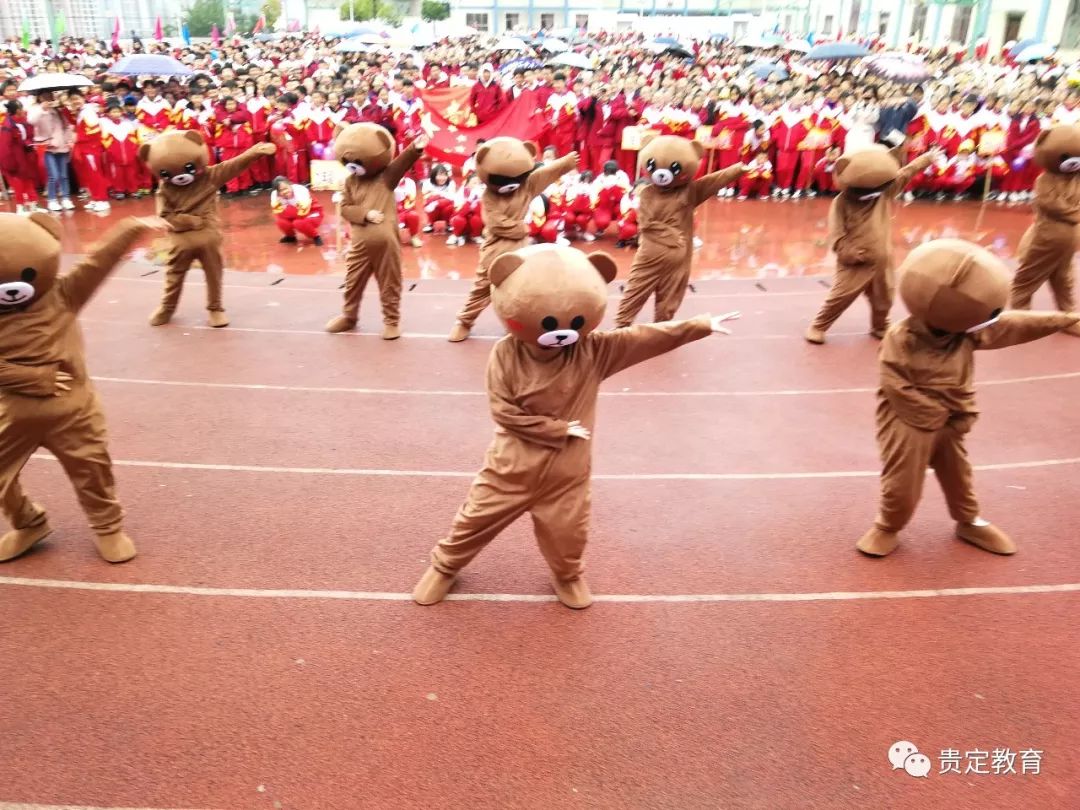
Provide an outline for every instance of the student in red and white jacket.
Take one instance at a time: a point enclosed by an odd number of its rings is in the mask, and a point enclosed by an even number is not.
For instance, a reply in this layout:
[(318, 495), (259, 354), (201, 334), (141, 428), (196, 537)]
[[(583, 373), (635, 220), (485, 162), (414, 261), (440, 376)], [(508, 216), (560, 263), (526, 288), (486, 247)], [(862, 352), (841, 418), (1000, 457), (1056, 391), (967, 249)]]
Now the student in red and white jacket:
[(597, 235), (601, 234), (614, 222), (619, 219), (621, 202), (631, 187), (630, 179), (624, 172), (620, 170), (616, 161), (610, 159), (602, 167), (603, 173), (595, 180), (596, 192), (596, 203), (593, 215), (593, 222)]
[(450, 228), (450, 220), (455, 210), (456, 185), (451, 178), (450, 169), (445, 164), (434, 164), (429, 177), (421, 185), (424, 207), (427, 223), (423, 229), (426, 234), (434, 231), (437, 224), (442, 223), (448, 232)]
[[(217, 130), (215, 138), (215, 145), (219, 151), (219, 156), (222, 162), (226, 161), (238, 156), (253, 146), (251, 114), (232, 97), (226, 97), (217, 113)], [(236, 195), (248, 190), (252, 185), (252, 177), (249, 169), (226, 183), (227, 194)]]
[(814, 167), (813, 176), (813, 183), (818, 193), (829, 194), (837, 192), (833, 171), (836, 163), (842, 154), (839, 146), (833, 145), (826, 152), (825, 156), (820, 159)]
[(327, 106), (327, 96), (321, 91), (317, 90), (311, 93), (311, 103), (306, 112), (308, 124), (306, 131), (310, 160), (334, 160), (331, 146), (334, 139), (337, 126), (332, 110)]
[(492, 65), (484, 64), (480, 69), (478, 80), (472, 86), (470, 93), (470, 105), (478, 125), (483, 125), (495, 117), (508, 104), (508, 99), (502, 88)]
[(102, 135), (109, 188), (118, 199), (136, 195), (140, 188), (140, 170), (139, 172), (137, 126), (135, 122), (125, 119), (122, 107), (117, 103), (108, 105), (105, 118), (101, 121)]
[(399, 183), (395, 190), (394, 194), (397, 207), (399, 227), (407, 231), (412, 247), (422, 247), (422, 241), (419, 235), (421, 230), (420, 213), (417, 207), (418, 202), (416, 181), (409, 177), (404, 177)]
[(163, 98), (161, 94), (161, 83), (153, 80), (144, 83), (143, 88), (144, 93), (136, 106), (136, 115), (141, 124), (159, 133), (174, 128), (179, 111), (174, 109), (167, 99)]
[(578, 122), (578, 100), (566, 86), (566, 78), (564, 73), (556, 73), (553, 78), (552, 92), (547, 96), (545, 111), (551, 128), (547, 143), (555, 148), (557, 158), (573, 152)]
[(565, 222), (565, 236), (575, 238), (579, 238), (587, 242), (595, 241), (595, 236), (588, 230), (594, 219), (594, 212), (598, 204), (598, 192), (593, 173), (585, 170), (573, 180), (566, 185), (564, 193)]
[(617, 224), (617, 236), (616, 247), (621, 248), (637, 244), (639, 229), (637, 216), (639, 204), (638, 192), (650, 182), (643, 178), (635, 183), (625, 194), (620, 203), (620, 217)]
[(752, 196), (762, 200), (768, 198), (773, 182), (773, 167), (765, 150), (756, 152), (747, 165), (747, 169), (739, 180), (739, 200), (745, 200)]
[(450, 222), (451, 234), (446, 242), (450, 246), (464, 245), (467, 240), (482, 242), (482, 235), (484, 226), (481, 203), (484, 187), (475, 173), (468, 175), (462, 188), (455, 197), (455, 210)]
[(316, 247), (323, 244), (319, 231), (323, 218), (323, 210), (320, 204), (304, 186), (290, 183), (286, 177), (280, 176), (274, 179), (270, 202), (276, 225), (283, 235), (279, 243), (297, 243), (297, 234), (307, 237)]
[[(251, 116), (251, 123), (253, 143), (261, 143), (268, 141), (270, 120), (274, 112), (274, 105), (276, 101), (276, 91), (271, 88), (267, 88), (262, 95), (249, 98), (244, 105)], [(253, 182), (258, 187), (269, 188), (272, 184), (274, 162), (273, 156), (263, 156), (251, 164), (250, 170)]]
[(68, 91), (68, 108), (75, 122), (75, 142), (72, 152), (72, 162), (78, 184), (87, 190), (91, 200), (84, 206), (87, 211), (106, 212), (110, 210), (108, 191), (108, 182), (104, 164), (104, 146), (102, 140), (101, 119), (96, 108), (92, 105), (86, 104), (84, 96), (78, 89)]

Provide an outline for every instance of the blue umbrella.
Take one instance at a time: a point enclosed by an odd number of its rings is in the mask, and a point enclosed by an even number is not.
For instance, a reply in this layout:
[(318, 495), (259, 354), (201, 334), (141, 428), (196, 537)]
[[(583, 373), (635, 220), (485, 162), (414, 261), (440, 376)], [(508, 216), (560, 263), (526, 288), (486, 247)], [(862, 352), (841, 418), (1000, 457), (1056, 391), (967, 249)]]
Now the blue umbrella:
[(1041, 44), (1041, 40), (1037, 38), (1026, 38), (1017, 42), (1009, 49), (1008, 54), (1009, 56), (1014, 58), (1024, 50), (1029, 47), (1034, 45)]
[(677, 38), (671, 37), (656, 37), (654, 41), (660, 43), (667, 45), (679, 46), (681, 44)]
[(1051, 57), (1055, 52), (1055, 47), (1046, 44), (1040, 43), (1026, 47), (1015, 56), (1016, 61), (1027, 63), (1038, 61)]
[(771, 62), (758, 62), (750, 66), (748, 72), (752, 73), (758, 78), (764, 80), (774, 75), (778, 76), (782, 80), (789, 78), (789, 72), (781, 65)]
[(862, 58), (870, 52), (866, 47), (853, 43), (828, 43), (815, 46), (802, 57), (806, 60), (829, 61), (837, 61)]
[(172, 57), (152, 54), (134, 54), (122, 58), (106, 72), (115, 75), (152, 75), (157, 76), (190, 75), (193, 71)]
[(515, 70), (519, 68), (525, 70), (536, 70), (543, 66), (542, 62), (534, 58), (526, 58), (513, 59), (500, 67), (500, 72), (505, 75), (512, 75)]

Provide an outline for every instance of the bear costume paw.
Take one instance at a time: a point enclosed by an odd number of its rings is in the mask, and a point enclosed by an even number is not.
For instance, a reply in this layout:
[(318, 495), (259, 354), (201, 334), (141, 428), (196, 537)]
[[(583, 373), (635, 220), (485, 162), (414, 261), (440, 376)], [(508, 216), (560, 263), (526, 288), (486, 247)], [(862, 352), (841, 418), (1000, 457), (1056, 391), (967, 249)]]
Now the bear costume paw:
[(216, 328), (222, 328), (229, 325), (229, 319), (224, 311), (210, 311), (208, 315), (208, 322), (211, 327)]
[(395, 325), (384, 325), (381, 337), (384, 340), (395, 340), (401, 337), (401, 330), (399, 325), (393, 324)]
[(565, 583), (554, 579), (552, 583), (557, 597), (562, 604), (570, 608), (578, 610), (585, 609), (592, 605), (593, 599), (590, 589), (584, 577), (580, 577)]
[(28, 526), (12, 530), (0, 537), (0, 562), (15, 559), (28, 551), (37, 543), (49, 536), (52, 531), (48, 523), (46, 514), (42, 508), (35, 504), (34, 508), (37, 514)]
[(888, 532), (874, 525), (856, 544), (856, 548), (861, 552), (870, 556), (883, 557), (893, 552), (898, 544), (898, 534), (894, 532)]
[(1003, 532), (991, 524), (982, 521), (974, 523), (957, 523), (956, 534), (958, 538), (982, 549), (996, 554), (1009, 555), (1016, 553), (1017, 548), (1013, 541)]
[(149, 320), (150, 326), (161, 326), (169, 323), (172, 317), (173, 311), (160, 307), (154, 311)]
[(471, 328), (461, 323), (455, 323), (455, 324), (448, 338), (449, 342), (461, 342), (465, 340), (470, 336)]
[(329, 321), (325, 328), (328, 333), (340, 333), (350, 331), (354, 329), (357, 323), (355, 319), (349, 318), (343, 315), (339, 315)]
[(95, 541), (100, 556), (109, 563), (122, 563), (135, 557), (137, 553), (133, 541), (122, 531), (118, 531), (111, 534), (96, 536)]
[(437, 604), (446, 597), (454, 583), (456, 577), (439, 572), (434, 566), (429, 566), (415, 587), (413, 593), (413, 598), (416, 603), (426, 606)]
[(824, 344), (826, 339), (824, 331), (812, 327), (807, 330), (804, 337), (806, 341), (813, 344), (818, 345)]

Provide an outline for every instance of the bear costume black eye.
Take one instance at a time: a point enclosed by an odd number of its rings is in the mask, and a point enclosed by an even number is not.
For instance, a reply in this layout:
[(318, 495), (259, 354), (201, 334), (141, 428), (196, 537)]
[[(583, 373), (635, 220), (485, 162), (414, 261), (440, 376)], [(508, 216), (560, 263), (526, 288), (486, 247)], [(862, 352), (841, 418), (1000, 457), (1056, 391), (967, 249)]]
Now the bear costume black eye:
[(192, 163), (189, 163), (185, 164), (185, 170), (189, 173), (194, 173), (195, 169), (195, 165)]
[(646, 163), (646, 167), (647, 171), (651, 173), (655, 170), (656, 166), (655, 160), (650, 158)]
[(547, 331), (554, 331), (559, 328), (557, 318), (550, 316), (546, 316), (541, 323), (542, 327)]
[(681, 173), (682, 169), (681, 164), (677, 162), (673, 162), (670, 167), (673, 174), (677, 176)]
[(21, 272), (20, 279), (26, 283), (32, 283), (35, 279), (37, 274), (35, 269), (31, 267), (26, 267)]
[(586, 321), (584, 317), (580, 315), (573, 317), (570, 325), (572, 329), (576, 331), (582, 329), (584, 326)]
[(992, 311), (990, 318), (987, 320), (993, 320), (997, 318), (1002, 314), (1003, 310), (1002, 308), (998, 308)]
[(161, 170), (159, 173), (162, 178), (169, 179), (170, 177), (170, 173), (166, 170)]

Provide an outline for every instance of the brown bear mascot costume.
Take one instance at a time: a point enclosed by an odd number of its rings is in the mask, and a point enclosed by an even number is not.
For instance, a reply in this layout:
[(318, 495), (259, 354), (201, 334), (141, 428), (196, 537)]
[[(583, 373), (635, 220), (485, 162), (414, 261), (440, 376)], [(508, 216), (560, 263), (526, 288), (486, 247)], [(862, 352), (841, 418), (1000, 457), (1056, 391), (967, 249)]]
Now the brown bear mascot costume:
[(43, 446), (57, 458), (70, 479), (95, 534), (99, 554), (109, 562), (120, 563), (135, 556), (135, 546), (122, 529), (123, 510), (116, 498), (104, 418), (86, 367), (78, 314), (137, 239), (150, 229), (168, 230), (163, 220), (130, 218), (121, 222), (68, 273), (59, 277), (61, 227), (55, 219), (40, 213), (28, 218), (0, 213), (0, 401), (0, 482), (3, 512), (13, 528), (0, 539), (0, 562), (22, 555), (51, 532), (44, 509), (25, 496), (18, 480), (22, 469), (33, 453)]
[(467, 300), (459, 314), (449, 337), (450, 342), (459, 342), (467, 339), (476, 320), (487, 306), (491, 297), (491, 286), (488, 275), (491, 265), (499, 256), (523, 247), (527, 244), (526, 214), (532, 201), (554, 182), (577, 166), (578, 154), (573, 152), (547, 165), (536, 166), (537, 151), (534, 144), (509, 137), (498, 137), (487, 142), (478, 149), (475, 157), (478, 177), (485, 187), (481, 200), (482, 215), (485, 226), (484, 240), (480, 250), (477, 275)]
[(959, 538), (988, 551), (1011, 555), (1016, 549), (1009, 537), (980, 517), (964, 440), (977, 418), (974, 391), (974, 351), (1008, 347), (1029, 342), (1068, 328), (1080, 321), (1080, 315), (1061, 313), (1004, 312), (1010, 287), (1006, 269), (995, 256), (977, 245), (957, 239), (942, 239), (923, 244), (911, 252), (901, 267), (900, 295), (912, 316), (890, 328), (881, 347), (877, 421), (877, 437), (883, 463), (880, 504), (876, 523), (856, 545), (861, 552), (882, 557), (896, 549), (899, 533), (907, 525), (919, 501), (928, 468), (933, 468), (942, 489)]
[(634, 258), (615, 320), (616, 327), (628, 327), (650, 297), (655, 293), (655, 322), (665, 322), (673, 319), (682, 302), (689, 282), (693, 253), (693, 218), (696, 207), (715, 196), (719, 190), (735, 181), (746, 169), (741, 163), (694, 180), (705, 150), (700, 143), (676, 136), (658, 136), (651, 140), (640, 153), (638, 161), (639, 172), (650, 182), (639, 194), (638, 222), (640, 246)]
[(268, 143), (257, 144), (238, 156), (209, 167), (207, 148), (201, 135), (195, 131), (164, 133), (139, 148), (138, 156), (147, 166), (159, 185), (156, 196), (158, 214), (172, 227), (170, 254), (161, 304), (149, 319), (152, 326), (161, 326), (170, 321), (178, 305), (186, 275), (193, 262), (199, 261), (206, 279), (208, 320), (212, 327), (226, 327), (229, 322), (222, 303), (223, 263), (221, 247), (223, 239), (217, 204), (218, 189), (242, 173), (259, 158), (274, 154), (277, 147)]
[(495, 310), (509, 332), (492, 350), (487, 369), (487, 390), (496, 432), (484, 465), (453, 523), (450, 535), (432, 550), (432, 564), (414, 589), (414, 600), (425, 606), (439, 602), (447, 595), (456, 575), (496, 536), (525, 512), (531, 513), (540, 550), (552, 570), (555, 593), (568, 608), (587, 608), (593, 600), (581, 572), (589, 519), (591, 454), (589, 441), (594, 425), (598, 389), (602, 381), (623, 369), (724, 329), (720, 323), (739, 313), (661, 324), (647, 324), (620, 330), (596, 332), (605, 312), (607, 285), (617, 274), (613, 259), (604, 253), (585, 254), (572, 248), (538, 245), (500, 256), (489, 268)]
[(399, 182), (421, 156), (429, 140), (422, 134), (396, 157), (394, 139), (386, 129), (373, 123), (355, 123), (344, 128), (334, 140), (334, 153), (349, 172), (342, 192), (341, 217), (351, 224), (350, 247), (346, 259), (346, 276), (343, 312), (328, 322), (326, 330), (334, 334), (351, 330), (357, 325), (362, 292), (373, 274), (378, 285), (384, 325), (381, 337), (390, 341), (400, 337), (400, 302), (402, 286), (402, 257), (394, 191)]
[(882, 339), (888, 327), (888, 316), (894, 300), (891, 229), (894, 198), (903, 191), (912, 179), (940, 156), (940, 150), (933, 149), (902, 167), (895, 151), (890, 151), (882, 146), (875, 146), (840, 157), (834, 168), (834, 181), (840, 193), (834, 198), (829, 211), (829, 246), (836, 254), (837, 266), (831, 290), (824, 304), (805, 335), (807, 342), (824, 344), (826, 332), (860, 294), (866, 293), (871, 309), (871, 336)]
[[(1080, 222), (1080, 126), (1058, 126), (1040, 133), (1036, 139), (1034, 160), (1044, 171), (1036, 181), (1034, 206), (1037, 217), (1021, 240), (1019, 251), (1019, 264), (1012, 283), (1010, 306), (1016, 309), (1029, 309), (1032, 295), (1048, 280), (1058, 309), (1068, 312), (1076, 310), (1073, 288), (1073, 261), (1077, 240), (1077, 227)], [(1074, 336), (1080, 336), (1080, 326), (1064, 330)]]

